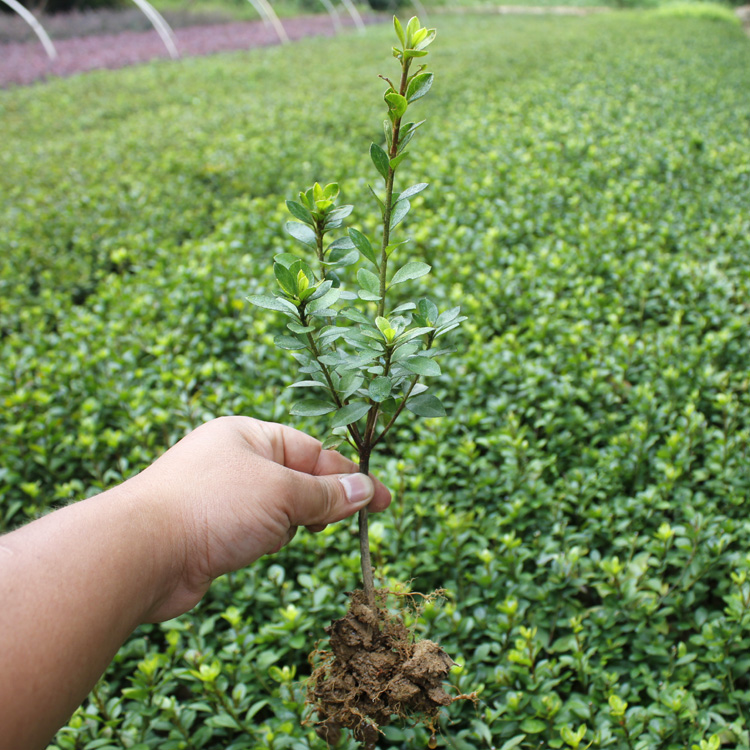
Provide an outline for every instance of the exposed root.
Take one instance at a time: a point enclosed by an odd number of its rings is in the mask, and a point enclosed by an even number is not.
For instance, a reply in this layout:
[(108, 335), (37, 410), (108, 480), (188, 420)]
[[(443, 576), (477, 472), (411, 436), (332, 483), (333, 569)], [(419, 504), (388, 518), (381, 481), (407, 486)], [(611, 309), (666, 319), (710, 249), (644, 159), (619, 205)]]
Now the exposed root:
[[(330, 638), (330, 651), (316, 650), (310, 657), (315, 666), (308, 685), (308, 702), (318, 714), (317, 733), (332, 746), (339, 741), (342, 729), (347, 728), (367, 750), (374, 748), (381, 733), (380, 727), (388, 725), (393, 718), (407, 719), (433, 727), (439, 710), (458, 699), (448, 695), (442, 686), (454, 662), (436, 643), (428, 640), (415, 640), (399, 615), (388, 611), (383, 605), (390, 591), (380, 589), (377, 593), (378, 607), (369, 607), (362, 591), (355, 591), (351, 596), (350, 606), (346, 615), (325, 628)], [(414, 594), (401, 594), (413, 598)]]

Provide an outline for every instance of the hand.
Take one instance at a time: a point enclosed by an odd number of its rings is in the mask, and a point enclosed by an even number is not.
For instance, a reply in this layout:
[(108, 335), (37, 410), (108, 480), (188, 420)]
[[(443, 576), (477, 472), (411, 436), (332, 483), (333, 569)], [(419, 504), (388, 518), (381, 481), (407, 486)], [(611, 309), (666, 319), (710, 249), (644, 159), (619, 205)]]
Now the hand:
[(263, 555), (278, 551), (294, 537), (299, 525), (314, 531), (319, 531), (367, 506), (373, 511), (383, 510), (390, 504), (390, 492), (378, 481), (357, 472), (357, 465), (336, 452), (322, 449), (320, 441), (292, 428), (244, 417), (225, 417), (208, 422), (192, 432), (147, 469), (124, 485), (141, 498), (149, 498), (150, 512), (158, 514), (171, 539), (174, 586), (147, 618), (152, 621), (168, 619), (186, 611), (199, 602), (214, 578), (247, 565)]

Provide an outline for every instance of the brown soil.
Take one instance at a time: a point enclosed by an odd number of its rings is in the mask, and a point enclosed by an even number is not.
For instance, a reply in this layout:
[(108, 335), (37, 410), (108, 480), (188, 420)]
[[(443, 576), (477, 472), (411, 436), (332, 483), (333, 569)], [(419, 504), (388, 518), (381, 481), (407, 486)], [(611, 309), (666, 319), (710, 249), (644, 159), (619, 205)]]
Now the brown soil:
[(381, 590), (377, 592), (378, 607), (368, 606), (363, 591), (356, 591), (352, 594), (348, 612), (343, 618), (333, 622), (326, 630), (330, 638), (330, 651), (315, 651), (311, 658), (317, 665), (308, 684), (308, 701), (318, 714), (317, 734), (332, 746), (338, 742), (343, 728), (351, 729), (354, 737), (368, 750), (374, 748), (380, 734), (379, 727), (389, 724), (394, 717), (426, 724), (432, 729), (439, 710), (456, 700), (445, 692), (443, 684), (454, 662), (434, 641), (416, 640), (398, 614), (388, 611), (384, 605), (389, 592)]

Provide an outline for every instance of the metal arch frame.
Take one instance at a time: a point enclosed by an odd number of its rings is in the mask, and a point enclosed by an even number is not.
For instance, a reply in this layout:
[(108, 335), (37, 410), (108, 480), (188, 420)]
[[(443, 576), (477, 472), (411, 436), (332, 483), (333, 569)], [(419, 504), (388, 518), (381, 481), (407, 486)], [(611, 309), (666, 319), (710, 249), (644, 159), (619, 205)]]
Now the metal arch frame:
[(248, 0), (262, 18), (264, 25), (272, 25), (282, 44), (286, 44), (290, 41), (288, 36), (284, 27), (268, 0)]
[(49, 36), (33, 14), (16, 0), (0, 0), (21, 16), (30, 26), (41, 42), (50, 59), (54, 62), (58, 57), (57, 51)]
[(365, 33), (365, 25), (361, 15), (352, 1), (353, 0), (342, 0), (342, 2), (355, 24), (355, 25), (360, 33)]
[(150, 22), (159, 35), (169, 54), (172, 59), (176, 59), (180, 57), (177, 47), (177, 42), (176, 37), (172, 29), (160, 13), (146, 0), (132, 0), (144, 14)]
[[(132, 0), (145, 15), (159, 35), (172, 59), (180, 58), (176, 43), (176, 37), (170, 26), (156, 9), (146, 0)], [(58, 57), (57, 51), (49, 36), (33, 14), (16, 0), (0, 0), (21, 16), (30, 26), (40, 40), (51, 60), (55, 61)]]

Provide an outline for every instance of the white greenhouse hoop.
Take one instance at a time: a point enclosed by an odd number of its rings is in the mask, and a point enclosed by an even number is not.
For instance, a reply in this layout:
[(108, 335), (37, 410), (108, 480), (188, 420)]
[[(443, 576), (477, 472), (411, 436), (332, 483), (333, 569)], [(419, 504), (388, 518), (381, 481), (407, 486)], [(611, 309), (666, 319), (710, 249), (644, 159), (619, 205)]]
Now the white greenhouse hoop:
[(180, 57), (176, 44), (176, 38), (174, 33), (170, 26), (156, 9), (146, 0), (133, 0), (150, 22), (159, 35), (172, 59), (176, 59)]
[(44, 29), (30, 11), (29, 11), (16, 0), (1, 0), (6, 4), (26, 21), (40, 40), (51, 60), (56, 60), (58, 56), (56, 49), (50, 38)]
[(336, 34), (342, 30), (342, 24), (337, 10), (330, 0), (321, 0), (321, 1), (331, 17), (334, 27)]
[(357, 28), (360, 33), (364, 33), (365, 29), (365, 25), (361, 16), (359, 12), (351, 0), (342, 0), (342, 2), (345, 7), (354, 21)]
[(268, 1), (269, 0), (249, 0), (262, 19), (266, 26), (270, 23), (274, 28), (280, 41), (284, 44), (288, 43), (290, 40), (280, 20)]

